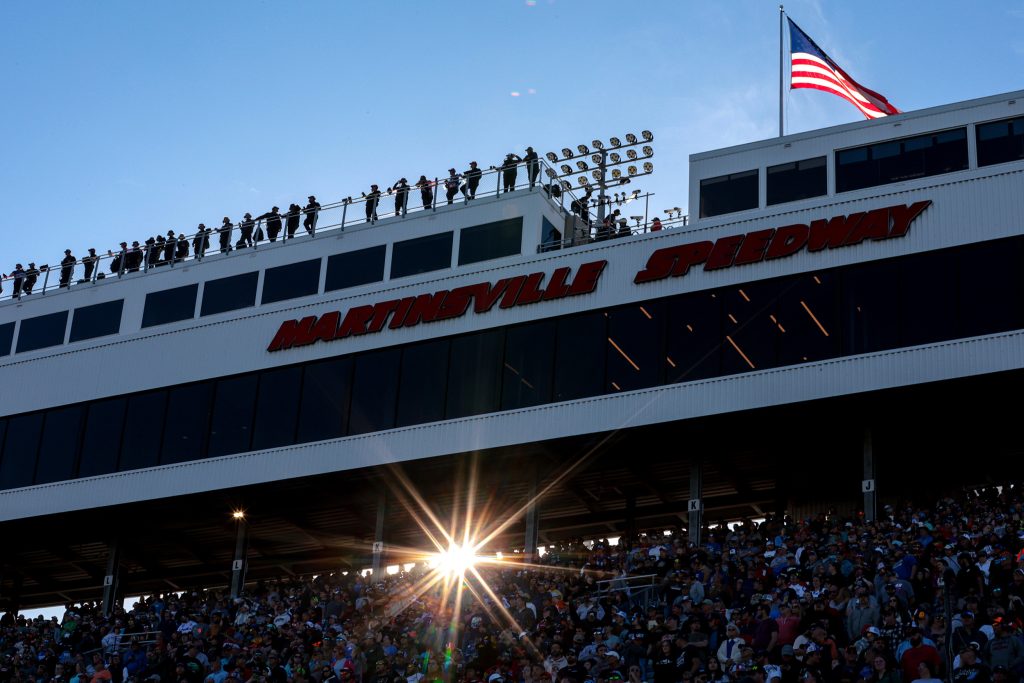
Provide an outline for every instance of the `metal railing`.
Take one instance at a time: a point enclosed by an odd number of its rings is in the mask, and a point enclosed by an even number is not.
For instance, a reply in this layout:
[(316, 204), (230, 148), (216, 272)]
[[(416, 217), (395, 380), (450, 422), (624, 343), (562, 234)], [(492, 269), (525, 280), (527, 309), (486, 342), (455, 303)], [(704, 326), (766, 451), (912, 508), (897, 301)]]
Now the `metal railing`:
[(590, 595), (597, 597), (605, 596), (618, 592), (625, 592), (630, 600), (631, 605), (641, 607), (645, 610), (659, 601), (660, 577), (656, 574), (647, 574), (643, 575), (627, 575), (604, 580), (596, 581), (595, 586), (599, 588)]
[(129, 277), (198, 262), (211, 257), (221, 258), (258, 249), (271, 243), (315, 238), (325, 233), (339, 233), (352, 226), (374, 225), (380, 221), (405, 219), (408, 215), (459, 208), (476, 199), (522, 191), (539, 192), (565, 216), (567, 204), (578, 200), (575, 195), (547, 180), (549, 166), (543, 159), (534, 163), (520, 162), (509, 168), (493, 167), (481, 171), (475, 183), (458, 174), (453, 196), (446, 184), (450, 177), (436, 177), (421, 184), (394, 185), (376, 195), (372, 193), (315, 206), (293, 207), (274, 218), (260, 217), (188, 234), (171, 232), (159, 242), (155, 236), (144, 242), (137, 241), (117, 251), (110, 250), (56, 265), (28, 263), (30, 267), (0, 276), (0, 299), (22, 299), (109, 279)]
[(544, 252), (603, 241), (663, 230), (684, 228), (689, 225), (688, 215), (681, 214), (664, 220), (649, 216), (649, 200), (655, 194), (649, 193), (618, 202), (612, 201), (606, 203), (606, 213), (635, 201), (644, 200), (643, 216), (635, 214), (626, 217), (607, 215), (605, 221), (598, 225), (592, 218), (596, 203), (581, 214), (578, 207), (568, 215), (566, 234), (555, 235), (553, 239), (547, 239), (538, 245), (538, 252)]

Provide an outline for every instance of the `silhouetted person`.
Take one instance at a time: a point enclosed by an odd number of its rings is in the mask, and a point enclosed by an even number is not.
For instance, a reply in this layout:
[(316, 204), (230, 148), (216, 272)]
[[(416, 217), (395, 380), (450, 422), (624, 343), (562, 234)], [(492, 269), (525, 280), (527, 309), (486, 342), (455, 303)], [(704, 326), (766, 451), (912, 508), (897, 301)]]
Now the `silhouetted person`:
[(144, 260), (144, 255), (141, 247), (138, 241), (133, 241), (132, 246), (128, 251), (125, 258), (125, 263), (126, 269), (130, 272), (138, 272)]
[(231, 234), (233, 229), (233, 225), (228, 217), (223, 217), (222, 226), (218, 229), (219, 235), (219, 243), (221, 253), (227, 253), (231, 251)]
[(540, 170), (539, 157), (532, 147), (526, 147), (526, 155), (522, 158), (525, 163), (531, 190), (533, 188), (539, 176)]
[(146, 259), (149, 267), (152, 268), (159, 264), (162, 253), (162, 243), (158, 248), (156, 238), (150, 237), (145, 241), (146, 247)]
[(199, 223), (196, 234), (193, 238), (192, 243), (193, 253), (197, 259), (201, 259), (209, 247), (209, 231), (203, 223)]
[(112, 259), (110, 266), (111, 273), (115, 273), (120, 276), (124, 271), (127, 266), (127, 260), (128, 246), (126, 242), (122, 242), (120, 245), (120, 250), (117, 256)]
[(18, 298), (21, 296), (26, 275), (25, 271), (23, 268), (22, 264), (18, 263), (12, 273), (13, 283), (13, 297)]
[(250, 213), (246, 213), (239, 224), (240, 232), (240, 237), (235, 248), (253, 247), (253, 232), (255, 227), (255, 223)]
[(163, 258), (163, 262), (170, 263), (174, 261), (178, 240), (174, 231), (169, 229), (164, 245)]
[(36, 267), (34, 263), (30, 262), (28, 268), (25, 272), (25, 280), (22, 288), (24, 294), (28, 295), (31, 294), (39, 276), (40, 272)]
[(176, 244), (174, 257), (176, 262), (182, 262), (188, 257), (189, 247), (189, 243), (185, 235), (183, 234), (178, 236)]
[(433, 191), (432, 182), (428, 180), (425, 175), (421, 175), (420, 179), (417, 181), (416, 186), (420, 190), (422, 203), (425, 210), (429, 210), (431, 208), (433, 201)]
[(482, 172), (478, 167), (477, 162), (473, 161), (470, 164), (470, 168), (463, 173), (463, 176), (466, 181), (461, 190), (467, 201), (475, 198), (476, 191), (481, 179)]
[(292, 203), (286, 215), (286, 229), (288, 239), (293, 238), (299, 226), (300, 222), (301, 207), (298, 204)]
[(267, 234), (270, 242), (275, 242), (282, 228), (281, 216), (278, 207), (274, 206), (271, 211), (263, 214), (256, 219), (259, 220), (265, 220), (267, 227)]
[(507, 193), (514, 190), (517, 176), (518, 163), (522, 161), (520, 157), (510, 152), (506, 157), (501, 167), (503, 182), (503, 192)]
[(303, 225), (310, 236), (314, 235), (318, 216), (321, 206), (316, 200), (315, 196), (308, 196), (308, 203), (303, 210), (306, 216)]
[(455, 169), (452, 167), (449, 171), (449, 176), (445, 179), (444, 183), (446, 191), (447, 204), (451, 205), (456, 194), (458, 192), (461, 179), (461, 175), (457, 173)]
[(390, 189), (396, 193), (395, 198), (395, 213), (396, 217), (402, 215), (405, 208), (410, 188), (407, 179), (403, 177)]
[(97, 265), (99, 258), (96, 253), (95, 248), (89, 248), (87, 257), (83, 257), (82, 261), (84, 268), (84, 276), (83, 281), (87, 282), (91, 281)]
[(362, 195), (366, 198), (365, 208), (366, 222), (372, 222), (377, 220), (377, 215), (376, 211), (381, 193), (379, 190), (378, 185), (372, 183), (370, 193), (365, 193)]
[(66, 249), (64, 258), (61, 261), (61, 269), (59, 285), (61, 287), (69, 287), (77, 260), (75, 256), (73, 256), (70, 249)]

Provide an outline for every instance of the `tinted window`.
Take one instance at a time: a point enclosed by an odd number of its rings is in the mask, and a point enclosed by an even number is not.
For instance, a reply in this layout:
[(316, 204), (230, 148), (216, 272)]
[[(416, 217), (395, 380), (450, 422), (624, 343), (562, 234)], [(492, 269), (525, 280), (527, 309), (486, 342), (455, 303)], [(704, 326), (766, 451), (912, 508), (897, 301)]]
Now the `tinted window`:
[(15, 326), (15, 322), (13, 322), (0, 325), (0, 356), (10, 355), (12, 346)]
[(836, 192), (842, 192), (966, 169), (968, 165), (966, 129), (961, 128), (879, 143), (836, 152)]
[(0, 489), (13, 488), (31, 485), (33, 481), (37, 455), (44, 416), (42, 412), (8, 418), (2, 459), (0, 463)]
[(123, 299), (79, 308), (75, 309), (72, 321), (70, 340), (72, 342), (115, 334), (119, 333), (123, 304)]
[(301, 410), (299, 416), (298, 442), (310, 442), (341, 437), (345, 435), (347, 427), (351, 388), (352, 358), (342, 358), (309, 364), (305, 367), (302, 388)]
[(458, 258), (459, 265), (469, 264), (521, 253), (523, 219), (521, 217), (465, 228), (460, 231), (460, 242)]
[(415, 344), (404, 349), (402, 355), (401, 375), (398, 393), (397, 416), (396, 426), (405, 426), (442, 420), (445, 416), (445, 401), (449, 356), (449, 343), (447, 339), (420, 344)]
[(554, 226), (546, 217), (542, 217), (542, 242), (545, 250), (557, 249), (561, 247), (561, 242), (562, 238), (561, 231)]
[(205, 316), (255, 306), (258, 272), (244, 274), (222, 278), (206, 282), (204, 286), (204, 292), (201, 309), (201, 315)]
[(67, 311), (39, 316), (22, 320), (19, 329), (17, 348), (17, 352), (25, 352), (63, 344), (68, 315)]
[(397, 278), (451, 267), (453, 232), (448, 232), (394, 243), (392, 251), (391, 278)]
[(447, 418), (453, 418), (497, 411), (500, 405), (504, 334), (501, 329), (455, 337), (451, 343), (451, 359), (448, 379)]
[(35, 478), (35, 484), (69, 480), (75, 476), (83, 419), (85, 410), (81, 405), (47, 411), (46, 414)]
[(202, 458), (205, 454), (206, 436), (209, 429), (210, 415), (213, 392), (213, 382), (204, 382), (171, 389), (169, 393), (161, 461), (162, 464), (183, 462)]
[(606, 352), (607, 358), (607, 391), (624, 391), (661, 384), (664, 376), (664, 329), (666, 316), (661, 302), (648, 302), (641, 305), (625, 306), (609, 311), (609, 326)]
[(895, 290), (899, 281), (899, 264), (893, 260), (861, 264), (843, 273), (841, 312), (844, 338), (843, 345), (845, 353), (856, 354), (878, 351), (898, 347), (900, 331), (899, 298)]
[(558, 320), (554, 392), (554, 401), (563, 401), (602, 394), (605, 386), (605, 365), (607, 340), (606, 327), (607, 316), (602, 312), (598, 312)]
[(262, 372), (260, 378), (253, 436), (252, 450), (257, 450), (287, 445), (294, 443), (301, 390), (302, 369), (299, 365)]
[(315, 259), (298, 263), (267, 269), (264, 278), (264, 283), (261, 302), (265, 304), (314, 294), (318, 293), (321, 259)]
[(506, 332), (505, 353), (502, 384), (502, 409), (507, 410), (537, 405), (550, 402), (552, 393), (556, 322), (547, 320), (509, 328)]
[(119, 470), (124, 471), (154, 466), (159, 463), (159, 450), (163, 440), (163, 432), (167, 395), (164, 391), (147, 393), (129, 397), (123, 433)]
[(712, 178), (700, 180), (700, 217), (710, 217), (745, 210), (758, 208), (758, 172), (756, 169)]
[(85, 430), (82, 442), (82, 448), (78, 476), (85, 477), (114, 472), (117, 468), (122, 432), (127, 401), (123, 397), (95, 402), (88, 406)]
[(779, 310), (780, 306), (779, 297), (780, 283), (776, 281), (749, 283), (736, 287), (722, 288), (714, 293), (721, 303), (720, 374), (741, 373), (773, 367), (777, 364), (778, 338), (781, 333), (774, 320), (780, 317)]
[(395, 424), (396, 392), (398, 384), (401, 349), (386, 349), (359, 355), (355, 360), (349, 430), (349, 434), (359, 434), (393, 428)]
[(721, 322), (721, 299), (713, 290), (675, 297), (669, 302), (669, 329), (665, 361), (668, 382), (682, 382), (716, 376), (720, 368), (720, 345), (722, 341)]
[(911, 256), (901, 259), (902, 282), (900, 287), (901, 299), (901, 346), (909, 346), (950, 339), (955, 336), (957, 303), (955, 274), (957, 265), (955, 255), (946, 251)]
[(214, 406), (209, 437), (208, 455), (212, 457), (247, 451), (250, 445), (258, 378), (256, 373), (217, 381), (215, 393)]
[(1022, 327), (1022, 257), (1020, 241), (1000, 241), (969, 246), (959, 251), (959, 337), (967, 337), (1006, 331)]
[(786, 332), (780, 335), (779, 363), (785, 365), (819, 361), (837, 356), (840, 352), (839, 299), (838, 275), (835, 271), (804, 274), (786, 280), (781, 294), (778, 317)]
[(194, 316), (196, 299), (198, 290), (198, 283), (172, 289), (147, 294), (145, 304), (142, 323), (142, 328), (189, 319)]
[(983, 166), (1017, 160), (1024, 158), (1024, 118), (1010, 119), (976, 125), (977, 157), (979, 166)]
[(825, 156), (768, 167), (766, 176), (767, 190), (767, 204), (771, 205), (825, 195), (827, 190), (826, 156)]
[(386, 244), (366, 249), (330, 256), (328, 261), (325, 291), (332, 291), (374, 282), (383, 281), (386, 250)]

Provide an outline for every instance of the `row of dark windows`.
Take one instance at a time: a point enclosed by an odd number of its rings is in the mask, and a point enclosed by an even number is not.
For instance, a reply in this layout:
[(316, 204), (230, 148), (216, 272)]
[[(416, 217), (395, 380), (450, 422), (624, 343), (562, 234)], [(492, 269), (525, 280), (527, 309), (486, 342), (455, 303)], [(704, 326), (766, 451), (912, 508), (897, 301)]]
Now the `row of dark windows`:
[[(956, 128), (835, 151), (836, 192), (845, 192), (968, 169), (967, 128)], [(826, 157), (822, 156), (768, 167), (766, 171), (766, 202), (768, 206), (825, 195), (827, 191)], [(700, 217), (710, 217), (758, 208), (758, 169), (700, 180)], [(1019, 117), (975, 125), (978, 167), (1024, 159), (1024, 118)]]
[[(461, 229), (458, 265), (466, 265), (521, 253), (522, 221), (521, 217)], [(393, 245), (391, 275), (393, 279), (451, 267), (453, 232), (447, 232), (398, 242)], [(382, 281), (384, 276), (386, 245), (372, 247), (328, 257), (325, 291), (332, 291)], [(311, 260), (266, 269), (261, 303), (265, 304), (318, 294), (322, 259)], [(205, 283), (199, 316), (207, 316), (255, 306), (259, 273), (253, 272), (211, 280)], [(197, 283), (147, 294), (141, 326), (145, 328), (194, 318), (199, 287)], [(78, 341), (119, 333), (123, 299), (75, 309), (69, 341)], [(63, 344), (69, 311), (64, 311), (21, 320), (16, 352), (26, 352)], [(0, 357), (11, 353), (14, 331), (14, 322), (0, 326)]]
[[(74, 309), (69, 340), (75, 342), (115, 334), (119, 331), (123, 307), (123, 299), (81, 307)], [(23, 319), (18, 337), (17, 352), (26, 352), (63, 344), (69, 315), (68, 310), (54, 313)], [(0, 325), (0, 357), (11, 354), (14, 336), (15, 322)]]
[(307, 442), (574, 399), (1022, 328), (1024, 319), (1024, 238), (1013, 238), (711, 290), (333, 358), (15, 416), (0, 421), (0, 488), (9, 488)]

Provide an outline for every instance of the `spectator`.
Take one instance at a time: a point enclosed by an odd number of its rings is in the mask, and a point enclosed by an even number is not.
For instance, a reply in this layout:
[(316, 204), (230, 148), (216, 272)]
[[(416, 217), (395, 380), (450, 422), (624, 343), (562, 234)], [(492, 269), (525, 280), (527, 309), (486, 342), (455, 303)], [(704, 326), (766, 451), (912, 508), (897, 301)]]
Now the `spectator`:
[(303, 222), (303, 226), (310, 236), (314, 236), (319, 213), (321, 206), (314, 196), (310, 194), (307, 205), (302, 209), (306, 217)]
[(75, 266), (77, 262), (77, 258), (73, 256), (70, 249), (66, 249), (64, 253), (65, 254), (61, 262), (61, 268), (59, 286), (62, 287), (69, 287), (74, 271)]
[(476, 161), (470, 161), (470, 168), (461, 174), (465, 181), (461, 188), (462, 193), (467, 202), (475, 197), (476, 191), (482, 176), (482, 171), (479, 169)]
[(30, 261), (28, 268), (25, 272), (25, 277), (22, 289), (23, 293), (27, 295), (31, 294), (40, 274), (40, 270), (36, 268), (34, 263)]
[(446, 191), (447, 204), (451, 206), (454, 197), (458, 191), (462, 176), (456, 172), (455, 168), (449, 168), (449, 176), (444, 180)]
[(91, 282), (99, 260), (95, 248), (89, 248), (87, 256), (83, 257), (82, 261), (84, 268), (84, 276), (82, 282)]
[(425, 175), (421, 175), (420, 179), (417, 181), (416, 186), (420, 190), (422, 203), (424, 210), (430, 210), (433, 202), (433, 183), (427, 179)]

